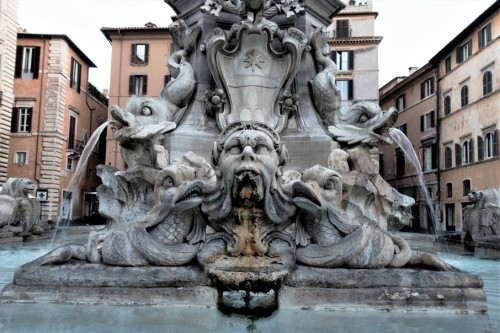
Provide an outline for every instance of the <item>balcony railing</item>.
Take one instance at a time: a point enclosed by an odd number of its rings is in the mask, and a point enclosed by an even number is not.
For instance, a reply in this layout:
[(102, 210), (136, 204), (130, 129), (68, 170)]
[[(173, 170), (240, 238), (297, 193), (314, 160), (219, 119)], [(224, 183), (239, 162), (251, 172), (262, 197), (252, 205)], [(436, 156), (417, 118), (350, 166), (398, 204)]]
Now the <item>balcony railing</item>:
[(349, 27), (345, 27), (347, 28), (339, 28), (332, 31), (332, 33), (331, 37), (334, 38), (346, 38), (351, 37), (352, 31), (353, 30)]

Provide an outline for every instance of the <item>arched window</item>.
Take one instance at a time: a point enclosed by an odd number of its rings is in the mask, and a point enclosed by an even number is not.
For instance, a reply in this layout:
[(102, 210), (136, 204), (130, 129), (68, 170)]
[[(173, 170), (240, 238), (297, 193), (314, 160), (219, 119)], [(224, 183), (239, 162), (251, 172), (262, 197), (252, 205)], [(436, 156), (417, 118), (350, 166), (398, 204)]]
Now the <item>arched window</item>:
[(444, 101), (444, 115), (447, 115), (451, 113), (451, 98), (448, 94), (448, 96), (445, 96)]
[(467, 106), (469, 102), (468, 95), (468, 86), (466, 85), (464, 85), (461, 90), (461, 107)]
[(473, 143), (471, 138), (470, 140), (464, 141), (462, 145), (462, 164), (466, 164), (474, 162), (473, 161)]
[(484, 96), (491, 93), (493, 90), (493, 76), (491, 71), (486, 71), (483, 75), (483, 96)]
[(484, 157), (487, 158), (492, 158), (494, 155), (494, 138), (493, 133), (489, 133), (485, 136), (484, 145)]
[(471, 189), (471, 184), (470, 179), (469, 181), (468, 179), (463, 181), (463, 196), (467, 196), (469, 193)]

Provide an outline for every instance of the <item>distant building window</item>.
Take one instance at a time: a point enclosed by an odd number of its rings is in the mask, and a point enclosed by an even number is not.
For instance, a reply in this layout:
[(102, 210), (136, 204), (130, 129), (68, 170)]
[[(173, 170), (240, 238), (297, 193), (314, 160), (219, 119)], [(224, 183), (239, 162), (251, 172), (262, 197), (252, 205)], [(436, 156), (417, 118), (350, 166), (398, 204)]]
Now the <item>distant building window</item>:
[(399, 148), (398, 147), (395, 151), (396, 157), (396, 176), (400, 176), (405, 175), (405, 157), (403, 151)]
[(403, 124), (397, 127), (403, 134), (407, 135), (407, 124), (405, 124), (407, 123)]
[(492, 72), (488, 70), (489, 71), (484, 72), (482, 81), (483, 83), (483, 96), (490, 94), (493, 90), (493, 76)]
[(74, 59), (72, 57), (71, 71), (70, 75), (71, 79), (70, 84), (71, 88), (80, 93), (81, 79), (81, 75), (82, 67), (80, 63)]
[(432, 111), (421, 116), (421, 131), (424, 131), (435, 127), (435, 113), (436, 112)]
[(463, 181), (463, 196), (467, 196), (469, 193), (471, 189), (471, 184), (470, 179), (469, 181), (468, 179)]
[(16, 133), (26, 133), (31, 132), (32, 117), (33, 109), (24, 107), (20, 107), (18, 108), (13, 108), (12, 118), (11, 123), (11, 132)]
[(40, 57), (40, 47), (22, 46), (17, 46), (16, 57), (15, 78), (32, 79), (37, 79), (38, 77)]
[(73, 158), (69, 158), (69, 156), (66, 160), (66, 170), (71, 171), (73, 170), (74, 160)]
[(444, 115), (447, 115), (451, 113), (451, 97), (450, 95), (446, 95), (444, 99)]
[(337, 80), (336, 83), (337, 88), (340, 90), (342, 100), (352, 100), (353, 98), (353, 80)]
[(452, 191), (453, 193), (452, 183), (447, 183), (446, 186), (446, 194), (447, 198), (452, 198)]
[(452, 166), (452, 148), (450, 147), (445, 147), (445, 168), (451, 168)]
[(355, 69), (354, 68), (354, 52), (352, 51), (332, 51), (331, 55), (332, 59), (337, 65), (338, 69), (342, 71), (351, 70)]
[(429, 171), (433, 170), (437, 168), (437, 162), (435, 144), (431, 144), (423, 147), (423, 170), (425, 171)]
[(406, 107), (405, 98), (405, 94), (404, 94), (400, 96), (396, 99), (396, 108), (400, 111), (404, 110)]
[(129, 78), (129, 95), (139, 94), (146, 95), (147, 93), (147, 75), (131, 75)]
[(469, 140), (467, 140), (462, 143), (462, 164), (468, 164), (473, 162), (473, 140), (471, 139)]
[(434, 80), (431, 78), (422, 83), (421, 86), (421, 99), (423, 99), (433, 94), (434, 92)]
[(335, 37), (340, 38), (351, 37), (351, 30), (349, 24), (349, 20), (337, 20), (336, 22), (336, 26)]
[(485, 46), (492, 40), (491, 27), (491, 23), (489, 23), (489, 24), (482, 28), (478, 33), (478, 43), (479, 49), (483, 48)]
[(445, 73), (447, 73), (451, 71), (451, 56), (448, 56), (445, 60)]
[(455, 208), (455, 204), (447, 204), (445, 205), (446, 223), (446, 229), (449, 231), (454, 231), (455, 229), (454, 216)]
[(472, 40), (469, 40), (469, 41), (462, 45), (457, 48), (456, 51), (457, 63), (461, 63), (467, 60), (472, 54)]
[(141, 65), (146, 64), (148, 63), (149, 57), (149, 44), (132, 44), (131, 59), (131, 64)]
[(498, 142), (495, 142), (495, 137), (494, 133), (489, 133), (485, 135), (484, 146), (484, 156), (486, 159), (491, 158), (496, 155), (495, 154), (495, 146), (498, 146)]
[(15, 163), (19, 165), (26, 165), (27, 163), (27, 152), (16, 152), (15, 159)]
[(468, 87), (469, 86), (465, 85), (461, 88), (461, 107), (464, 107), (469, 104), (469, 96)]

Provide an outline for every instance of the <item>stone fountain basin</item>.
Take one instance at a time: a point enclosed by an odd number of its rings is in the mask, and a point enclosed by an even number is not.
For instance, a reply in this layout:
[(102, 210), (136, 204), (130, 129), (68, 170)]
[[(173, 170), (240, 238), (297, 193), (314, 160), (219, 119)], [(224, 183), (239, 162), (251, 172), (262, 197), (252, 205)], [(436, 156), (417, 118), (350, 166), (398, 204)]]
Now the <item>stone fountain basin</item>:
[[(447, 272), (426, 270), (418, 268), (390, 269), (329, 269), (298, 266), (290, 274), (279, 291), (277, 297), (279, 308), (301, 308), (343, 310), (418, 311), (440, 311), (462, 313), (486, 313), (487, 308), (482, 279), (477, 275), (460, 272)], [(170, 267), (117, 267), (71, 261), (62, 265), (37, 266), (30, 262), (20, 267), (15, 275), (13, 284), (7, 285), (1, 293), (0, 302), (47, 302), (81, 304), (102, 304), (125, 305), (133, 304), (173, 306), (216, 306), (218, 291), (209, 285), (209, 281), (200, 266)]]

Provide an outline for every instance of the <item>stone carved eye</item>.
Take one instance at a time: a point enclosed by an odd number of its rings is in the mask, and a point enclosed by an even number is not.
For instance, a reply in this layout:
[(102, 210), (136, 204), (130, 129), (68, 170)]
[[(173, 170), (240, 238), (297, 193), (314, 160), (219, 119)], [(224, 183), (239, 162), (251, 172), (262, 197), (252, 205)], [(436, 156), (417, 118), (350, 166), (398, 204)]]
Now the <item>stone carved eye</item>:
[(152, 113), (152, 111), (149, 107), (145, 106), (144, 106), (141, 111), (141, 115), (148, 116), (150, 116)]
[(254, 150), (256, 152), (254, 153), (260, 154), (264, 154), (269, 153), (270, 150), (269, 149), (266, 145), (264, 145), (260, 144), (262, 145), (257, 145)]
[(327, 179), (324, 185), (325, 190), (326, 189), (331, 190), (335, 189), (335, 182), (331, 179)]
[(364, 114), (362, 114), (359, 119), (359, 121), (358, 119), (359, 123), (363, 123), (367, 121), (368, 120), (368, 116)]
[(231, 147), (230, 148), (228, 151), (229, 154), (235, 154), (233, 155), (241, 154), (243, 150), (242, 146), (236, 145)]
[(171, 177), (169, 176), (165, 178), (163, 182), (163, 186), (166, 188), (174, 187), (175, 183), (174, 179)]

